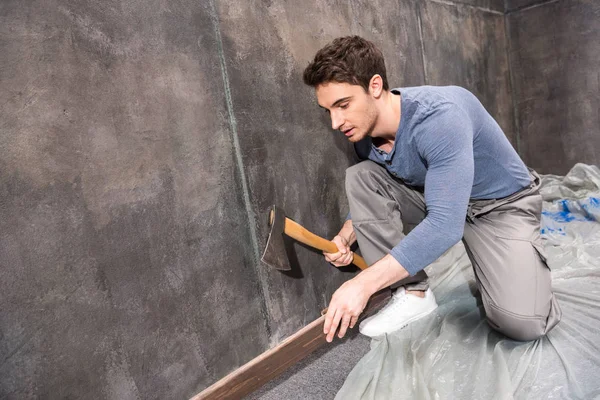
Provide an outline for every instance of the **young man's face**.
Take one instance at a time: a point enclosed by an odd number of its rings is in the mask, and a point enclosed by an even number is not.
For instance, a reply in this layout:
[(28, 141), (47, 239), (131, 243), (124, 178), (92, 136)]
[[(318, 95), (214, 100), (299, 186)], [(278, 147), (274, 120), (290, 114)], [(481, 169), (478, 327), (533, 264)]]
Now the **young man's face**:
[(357, 142), (367, 136), (371, 135), (377, 119), (377, 109), (373, 97), (360, 86), (346, 83), (329, 82), (316, 87), (316, 94), (319, 106), (325, 109), (330, 115), (333, 129), (341, 131), (352, 142)]

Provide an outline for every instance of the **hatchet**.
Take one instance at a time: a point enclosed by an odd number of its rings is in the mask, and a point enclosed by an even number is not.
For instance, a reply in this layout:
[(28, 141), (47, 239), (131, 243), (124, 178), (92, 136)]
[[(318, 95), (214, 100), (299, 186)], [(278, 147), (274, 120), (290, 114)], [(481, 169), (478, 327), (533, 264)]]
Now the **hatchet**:
[[(300, 242), (317, 249), (330, 253), (335, 253), (339, 251), (336, 244), (319, 236), (314, 234), (292, 220), (286, 217), (283, 209), (274, 205), (270, 210), (269, 215), (269, 221), (270, 231), (265, 249), (261, 259), (265, 263), (270, 266), (280, 270), (291, 270), (283, 239), (283, 233)], [(367, 264), (363, 258), (354, 253), (353, 264), (362, 269), (368, 268)]]

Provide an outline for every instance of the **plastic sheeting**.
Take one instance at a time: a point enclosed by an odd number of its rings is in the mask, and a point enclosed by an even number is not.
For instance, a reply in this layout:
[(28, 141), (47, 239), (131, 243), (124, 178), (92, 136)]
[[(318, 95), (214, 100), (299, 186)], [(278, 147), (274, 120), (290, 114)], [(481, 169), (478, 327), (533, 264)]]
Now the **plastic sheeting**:
[(544, 209), (542, 217), (542, 235), (552, 273), (553, 287), (563, 312), (562, 321), (545, 337), (532, 342), (513, 341), (492, 330), (485, 321), (482, 305), (474, 295), (477, 291), (471, 265), (461, 242), (427, 268), (439, 306), (435, 312), (399, 331), (371, 340), (371, 349), (352, 370), (335, 398), (340, 400), (357, 399), (369, 400), (400, 399), (600, 399), (600, 170), (594, 166), (578, 164), (565, 176), (543, 175), (541, 192), (544, 199)]

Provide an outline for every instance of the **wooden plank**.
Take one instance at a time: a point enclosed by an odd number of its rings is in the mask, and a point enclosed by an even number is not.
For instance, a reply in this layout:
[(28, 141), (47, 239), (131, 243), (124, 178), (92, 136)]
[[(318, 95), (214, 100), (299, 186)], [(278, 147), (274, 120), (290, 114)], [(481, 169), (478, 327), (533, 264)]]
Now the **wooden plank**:
[[(253, 392), (281, 374), (298, 362), (326, 343), (326, 336), (323, 331), (325, 316), (322, 316), (286, 339), (275, 347), (265, 352), (220, 380), (192, 398), (191, 400), (208, 400), (217, 399), (221, 400), (238, 399)], [(390, 289), (384, 289), (371, 297), (365, 311), (361, 316), (361, 320), (376, 311), (390, 298)]]

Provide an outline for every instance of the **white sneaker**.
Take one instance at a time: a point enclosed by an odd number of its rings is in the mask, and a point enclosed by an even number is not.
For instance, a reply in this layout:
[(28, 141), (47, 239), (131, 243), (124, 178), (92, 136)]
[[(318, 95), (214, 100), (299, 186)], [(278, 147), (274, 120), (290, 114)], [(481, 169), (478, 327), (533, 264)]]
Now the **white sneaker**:
[(392, 297), (390, 301), (376, 314), (367, 318), (360, 323), (359, 328), (360, 333), (370, 337), (378, 336), (398, 330), (419, 319), (429, 314), (438, 307), (434, 295), (429, 288), (425, 293), (425, 297), (421, 298), (415, 295), (407, 294), (404, 287), (400, 287)]

